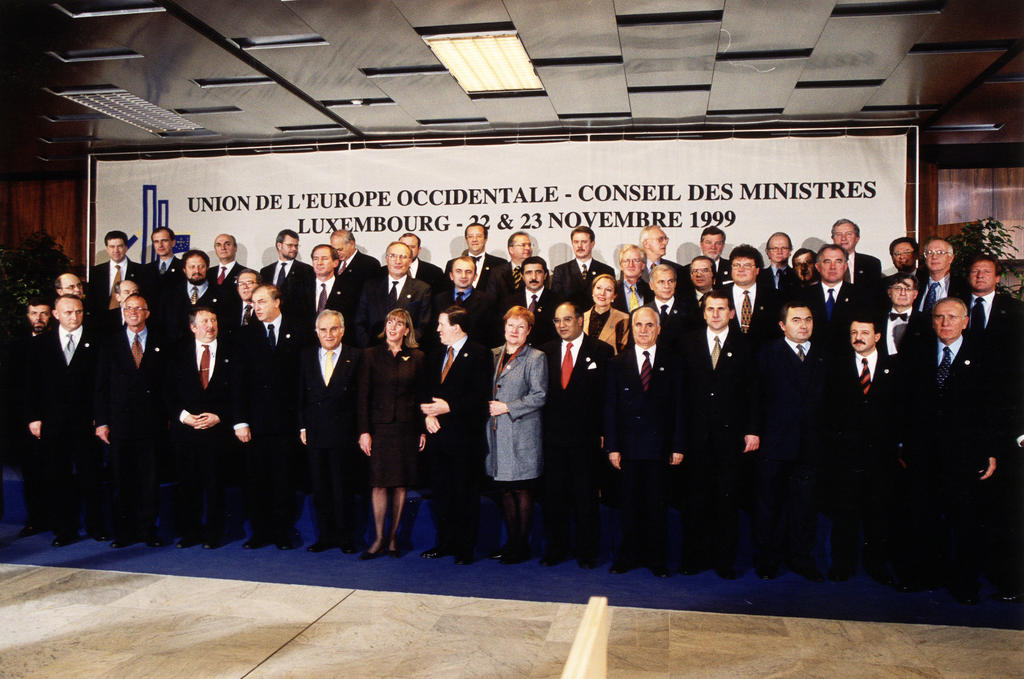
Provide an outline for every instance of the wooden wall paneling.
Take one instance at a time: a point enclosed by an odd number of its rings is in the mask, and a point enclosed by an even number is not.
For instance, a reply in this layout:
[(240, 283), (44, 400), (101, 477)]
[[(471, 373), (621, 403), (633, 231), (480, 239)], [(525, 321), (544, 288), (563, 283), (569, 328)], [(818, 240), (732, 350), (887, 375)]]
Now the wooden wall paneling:
[(13, 242), (14, 234), (13, 221), (11, 215), (10, 195), (11, 189), (11, 183), (3, 180), (0, 184), (0, 244), (5, 245), (9, 245)]
[[(992, 188), (993, 211), (992, 215), (1008, 226), (1024, 226), (1024, 167), (1015, 167), (1011, 168), (995, 168), (992, 172), (993, 183)], [(1024, 227), (1013, 232), (1018, 259), (1024, 259)]]
[[(922, 162), (918, 170), (919, 211), (917, 236), (919, 240), (925, 235), (930, 235), (938, 221), (938, 173), (937, 166), (932, 163)], [(908, 203), (907, 234), (913, 237), (913, 211), (914, 185), (909, 185), (908, 190)]]
[(84, 181), (76, 179), (51, 180), (46, 183), (43, 209), (45, 230), (62, 246), (64, 253), (72, 259), (72, 264), (78, 271), (84, 271), (85, 236), (84, 231)]
[(992, 200), (991, 196), (992, 172), (991, 168), (969, 168), (939, 170), (939, 207), (938, 224), (964, 223), (992, 215)]
[(10, 218), (12, 226), (12, 231), (10, 245), (19, 246), (29, 234), (43, 230), (43, 208), (44, 182), (40, 180), (25, 180), (13, 182), (10, 198)]

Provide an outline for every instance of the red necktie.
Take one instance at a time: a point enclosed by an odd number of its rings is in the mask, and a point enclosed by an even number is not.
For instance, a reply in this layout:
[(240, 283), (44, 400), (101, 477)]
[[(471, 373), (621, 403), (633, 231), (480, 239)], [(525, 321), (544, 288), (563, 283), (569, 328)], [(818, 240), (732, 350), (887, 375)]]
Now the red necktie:
[(221, 266), (217, 281), (218, 282), (218, 286), (223, 285), (226, 275), (226, 267)]
[(561, 383), (563, 390), (568, 386), (573, 368), (573, 363), (571, 351), (573, 345), (570, 341), (567, 346), (561, 367)]
[(138, 334), (136, 334), (131, 345), (131, 351), (135, 365), (137, 369), (140, 367), (144, 353)]
[(200, 359), (199, 369), (201, 385), (204, 390), (208, 387), (209, 381), (210, 354), (209, 345), (205, 344), (203, 345), (203, 352)]
[(871, 387), (871, 377), (868, 365), (868, 360), (862, 357), (861, 362), (863, 367), (860, 376), (860, 383), (864, 395), (867, 395)]

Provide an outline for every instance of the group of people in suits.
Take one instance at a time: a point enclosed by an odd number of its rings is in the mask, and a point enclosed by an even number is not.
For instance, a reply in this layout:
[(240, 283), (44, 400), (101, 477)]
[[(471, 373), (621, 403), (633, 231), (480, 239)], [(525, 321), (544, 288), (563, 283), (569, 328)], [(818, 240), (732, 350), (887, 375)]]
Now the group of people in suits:
[(126, 234), (109, 231), (104, 241), (110, 261), (92, 268), (87, 287), (70, 272), (56, 279), (55, 329), (30, 314), (34, 338), (26, 344), (26, 423), (46, 462), (26, 492), (52, 496), (46, 519), (58, 547), (77, 539), (83, 501), (87, 533), (109, 540), (101, 489), (105, 443), (115, 492), (112, 545), (163, 544), (157, 513), (158, 460), (169, 445), (179, 469), (178, 547), (218, 547), (223, 540), (225, 468), (232, 451), (242, 450), (250, 547), (294, 547), (294, 460), (305, 458), (319, 534), (308, 550), (358, 552), (357, 495), (367, 486), (375, 533), (360, 558), (400, 555), (398, 534), (407, 487), (430, 487), (438, 541), (421, 556), (472, 563), (476, 555), (480, 493), (491, 491), (503, 513), (507, 539), (492, 557), (514, 564), (530, 558), (534, 503), (543, 504), (544, 566), (574, 557), (583, 569), (601, 562), (600, 502), (615, 503), (623, 517), (611, 569), (616, 574), (643, 566), (666, 578), (668, 505), (677, 505), (684, 525), (680, 571), (735, 578), (741, 509), (751, 514), (757, 576), (777, 578), (783, 565), (813, 581), (825, 580), (815, 561), (819, 511), (833, 519), (827, 578), (843, 582), (861, 565), (873, 579), (908, 590), (946, 585), (961, 602), (976, 602), (983, 571), (1007, 599), (1020, 595), (1021, 535), (1012, 510), (1019, 511), (1022, 303), (996, 291), (1000, 262), (984, 255), (971, 262), (968, 281), (951, 274), (954, 250), (944, 239), (896, 238), (889, 249), (897, 273), (883, 278), (880, 260), (856, 251), (861, 229), (845, 218), (832, 225), (832, 243), (801, 254), (782, 231), (768, 237), (765, 254), (743, 243), (724, 258), (725, 232), (712, 226), (700, 234), (701, 253), (684, 267), (665, 258), (669, 238), (659, 226), (642, 229), (638, 244), (621, 247), (617, 270), (593, 258), (595, 232), (583, 226), (570, 233), (573, 258), (550, 271), (524, 231), (508, 237), (508, 260), (486, 253), (487, 228), (476, 223), (465, 228), (466, 251), (441, 268), (419, 259), (420, 238), (408, 233), (386, 247), (383, 264), (358, 250), (352, 233), (339, 231), (310, 251), (311, 265), (298, 261), (299, 237), (287, 228), (276, 236), (277, 261), (256, 272), (237, 263), (235, 238), (225, 233), (215, 239), (216, 265), (199, 249), (174, 257), (174, 233), (163, 227), (152, 234), (155, 259), (144, 266), (126, 260)]

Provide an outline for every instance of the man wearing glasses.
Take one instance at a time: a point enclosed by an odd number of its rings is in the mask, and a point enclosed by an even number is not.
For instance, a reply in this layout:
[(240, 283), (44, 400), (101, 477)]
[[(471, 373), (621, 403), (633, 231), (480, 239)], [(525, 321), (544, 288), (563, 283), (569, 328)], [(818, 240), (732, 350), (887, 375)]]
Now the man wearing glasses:
[[(385, 256), (387, 271), (386, 275), (366, 282), (361, 293), (356, 320), (356, 333), (358, 346), (364, 348), (378, 343), (387, 313), (396, 308), (405, 308), (413, 319), (416, 340), (421, 342), (425, 328), (429, 327), (431, 311), (431, 290), (429, 285), (410, 276), (409, 271), (412, 260), (412, 252), (408, 245), (400, 241), (395, 241), (388, 246)], [(515, 234), (528, 239), (526, 234)]]
[(940, 238), (932, 238), (925, 242), (923, 251), (925, 267), (917, 272), (919, 295), (917, 309), (924, 312), (930, 312), (938, 302), (947, 297), (958, 297), (963, 300), (971, 293), (965, 281), (951, 274), (951, 266), (955, 256), (952, 244)]
[(490, 285), (492, 291), (499, 300), (507, 297), (524, 289), (522, 270), (523, 262), (533, 255), (532, 242), (527, 233), (517, 232), (511, 235), (507, 242), (507, 248), (510, 258), (510, 262), (503, 262), (493, 269)]
[(678, 275), (683, 267), (671, 261), (664, 258), (669, 240), (662, 229), (657, 226), (650, 226), (641, 230), (640, 245), (644, 252), (646, 263), (642, 276), (644, 282), (649, 282), (651, 273), (654, 267), (663, 264), (675, 269)]
[(761, 270), (758, 279), (758, 283), (766, 287), (770, 287), (788, 300), (791, 292), (797, 290), (800, 286), (796, 273), (790, 265), (789, 260), (792, 250), (792, 242), (788, 234), (781, 232), (776, 232), (769, 237), (765, 250), (769, 261), (769, 266)]
[(917, 281), (910, 273), (896, 273), (888, 279), (887, 298), (890, 302), (884, 316), (879, 319), (878, 328), (885, 341), (879, 343), (879, 348), (885, 353), (891, 356), (900, 352), (901, 347), (909, 348), (923, 336), (927, 328), (927, 317), (915, 309), (914, 303), (918, 296)]

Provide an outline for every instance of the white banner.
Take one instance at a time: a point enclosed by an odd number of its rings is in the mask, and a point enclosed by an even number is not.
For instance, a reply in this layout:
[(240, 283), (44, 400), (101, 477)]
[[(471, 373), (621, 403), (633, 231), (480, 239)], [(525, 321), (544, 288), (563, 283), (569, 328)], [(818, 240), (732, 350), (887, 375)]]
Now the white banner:
[(102, 237), (107, 230), (123, 229), (131, 239), (129, 255), (135, 262), (150, 260), (148, 234), (159, 225), (170, 226), (180, 237), (178, 249), (197, 248), (211, 253), (215, 235), (225, 232), (237, 236), (240, 262), (256, 269), (277, 259), (274, 242), (277, 231), (289, 227), (300, 234), (300, 259), (308, 261), (312, 246), (329, 241), (329, 234), (340, 227), (354, 231), (360, 249), (379, 258), (389, 242), (410, 231), (422, 237), (422, 258), (440, 265), (464, 249), (463, 229), (476, 220), (490, 227), (489, 252), (505, 257), (507, 236), (521, 230), (530, 234), (536, 250), (552, 266), (570, 259), (569, 232), (576, 226), (590, 226), (597, 234), (596, 258), (617, 267), (617, 252), (624, 243), (637, 243), (641, 227), (660, 224), (669, 237), (668, 258), (684, 264), (700, 252), (696, 243), (701, 229), (714, 224), (727, 233), (726, 253), (734, 244), (750, 243), (762, 250), (771, 232), (786, 231), (796, 247), (816, 247), (830, 240), (830, 227), (838, 218), (848, 218), (862, 227), (859, 251), (872, 253), (888, 265), (888, 242), (905, 233), (906, 136), (644, 141), (606, 141), (330, 151), (249, 156), (96, 162), (96, 261), (105, 261)]

